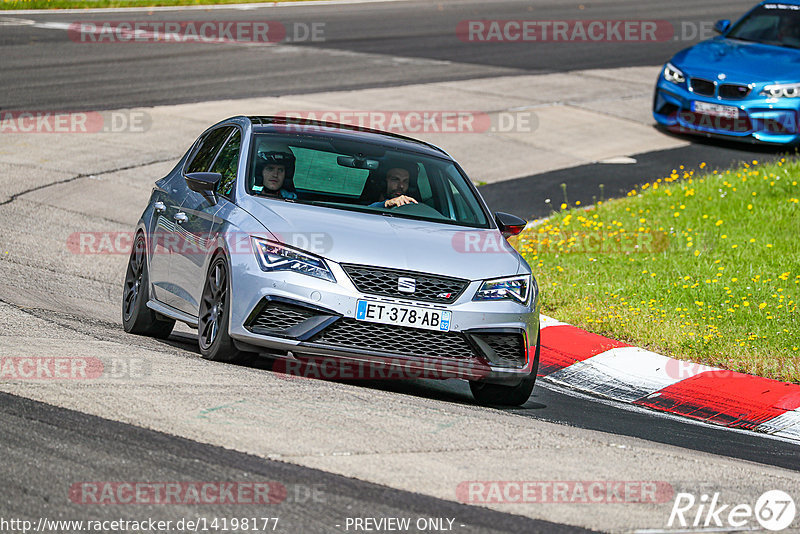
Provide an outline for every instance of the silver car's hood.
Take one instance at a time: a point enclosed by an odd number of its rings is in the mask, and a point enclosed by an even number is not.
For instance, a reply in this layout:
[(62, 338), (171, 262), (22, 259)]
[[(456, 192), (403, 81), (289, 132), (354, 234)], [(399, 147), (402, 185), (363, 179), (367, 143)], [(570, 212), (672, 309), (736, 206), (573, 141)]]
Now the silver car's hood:
[(381, 216), (329, 208), (262, 199), (248, 198), (242, 206), (264, 225), (267, 230), (282, 242), (338, 262), (378, 266), (445, 275), (474, 280), (507, 276), (529, 271), (528, 267), (496, 229), (488, 230), (474, 229), (395, 217)]

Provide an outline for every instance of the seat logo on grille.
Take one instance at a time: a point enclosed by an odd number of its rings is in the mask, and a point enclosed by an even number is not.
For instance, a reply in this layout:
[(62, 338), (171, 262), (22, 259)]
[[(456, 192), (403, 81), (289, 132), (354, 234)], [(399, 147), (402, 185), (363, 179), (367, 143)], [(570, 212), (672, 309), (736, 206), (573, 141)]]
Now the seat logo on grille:
[(402, 293), (414, 293), (416, 290), (416, 280), (412, 278), (404, 277), (398, 277), (398, 291)]

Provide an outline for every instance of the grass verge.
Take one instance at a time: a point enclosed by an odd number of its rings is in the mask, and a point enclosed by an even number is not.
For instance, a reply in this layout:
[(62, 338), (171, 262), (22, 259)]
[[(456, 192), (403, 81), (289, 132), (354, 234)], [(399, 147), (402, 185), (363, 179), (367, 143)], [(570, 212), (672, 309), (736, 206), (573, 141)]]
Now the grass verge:
[(797, 307), (800, 296), (800, 159), (781, 160), (770, 165), (746, 164), (739, 169), (700, 176), (682, 169), (628, 193), (627, 198), (611, 200), (586, 209), (562, 204), (562, 210), (538, 226), (523, 232), (514, 243), (531, 265), (541, 288), (543, 313), (588, 330), (680, 359), (790, 382), (800, 382), (800, 330)]
[(300, 0), (0, 0), (0, 10), (61, 9), (91, 9), (106, 8), (139, 7), (184, 6), (230, 4), (261, 3), (280, 3), (302, 1)]

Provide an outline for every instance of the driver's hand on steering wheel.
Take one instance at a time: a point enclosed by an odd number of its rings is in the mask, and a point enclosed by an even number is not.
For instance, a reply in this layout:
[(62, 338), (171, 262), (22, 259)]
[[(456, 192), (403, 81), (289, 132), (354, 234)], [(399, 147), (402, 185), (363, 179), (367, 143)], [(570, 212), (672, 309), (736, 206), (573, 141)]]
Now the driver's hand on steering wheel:
[(387, 208), (398, 207), (412, 203), (415, 204), (419, 203), (413, 198), (405, 195), (400, 195), (400, 196), (389, 199), (385, 201), (384, 206)]

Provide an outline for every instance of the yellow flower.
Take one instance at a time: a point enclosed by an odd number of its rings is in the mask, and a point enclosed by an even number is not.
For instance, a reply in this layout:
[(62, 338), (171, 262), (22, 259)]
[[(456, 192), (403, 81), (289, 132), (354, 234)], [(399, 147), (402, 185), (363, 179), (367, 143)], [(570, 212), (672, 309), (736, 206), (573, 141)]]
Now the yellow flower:
[(760, 303), (758, 307), (760, 308), (758, 309), (764, 309), (767, 305), (767, 303), (763, 302), (761, 303)]
[(563, 210), (567, 208), (567, 204), (566, 203), (562, 203), (560, 207)]
[(716, 221), (715, 225), (717, 226), (721, 226), (723, 223), (723, 221), (721, 220), (717, 220), (719, 221)]

